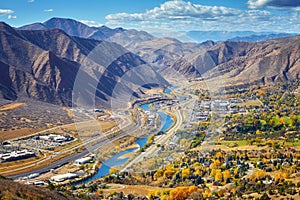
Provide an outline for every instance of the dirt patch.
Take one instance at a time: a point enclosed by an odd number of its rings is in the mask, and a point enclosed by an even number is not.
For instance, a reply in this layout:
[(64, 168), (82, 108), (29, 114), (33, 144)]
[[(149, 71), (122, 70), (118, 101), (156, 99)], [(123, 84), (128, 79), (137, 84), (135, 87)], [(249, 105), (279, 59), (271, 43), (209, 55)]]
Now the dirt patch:
[(27, 104), (23, 103), (17, 102), (19, 103), (12, 103), (5, 105), (4, 105), (0, 107), (0, 111), (6, 111), (15, 109), (26, 106), (26, 105)]
[(22, 128), (13, 130), (1, 131), (0, 132), (0, 140), (6, 140), (13, 139), (25, 136), (30, 135), (37, 132), (47, 129), (47, 127), (43, 127), (45, 128), (38, 128), (34, 129), (30, 128)]
[(68, 113), (67, 114), (70, 118), (74, 118), (74, 115), (71, 109), (66, 107), (61, 108)]

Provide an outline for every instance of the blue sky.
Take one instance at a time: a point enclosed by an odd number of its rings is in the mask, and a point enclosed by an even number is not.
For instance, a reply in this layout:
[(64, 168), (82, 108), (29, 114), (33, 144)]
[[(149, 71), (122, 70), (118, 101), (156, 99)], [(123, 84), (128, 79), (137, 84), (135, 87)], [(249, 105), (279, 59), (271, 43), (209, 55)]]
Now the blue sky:
[(73, 1), (61, 0), (0, 0), (0, 20), (16, 27), (35, 22), (42, 22), (54, 17), (72, 18), (90, 25), (98, 26), (105, 25), (112, 27), (121, 26), (125, 28), (132, 28), (143, 29), (149, 31), (176, 31), (199, 30), (223, 30), (227, 31), (234, 30), (238, 30), (288, 32), (300, 32), (300, 0), (195, 0), (172, 0), (168, 1), (160, 0), (94, 0), (71, 0)]

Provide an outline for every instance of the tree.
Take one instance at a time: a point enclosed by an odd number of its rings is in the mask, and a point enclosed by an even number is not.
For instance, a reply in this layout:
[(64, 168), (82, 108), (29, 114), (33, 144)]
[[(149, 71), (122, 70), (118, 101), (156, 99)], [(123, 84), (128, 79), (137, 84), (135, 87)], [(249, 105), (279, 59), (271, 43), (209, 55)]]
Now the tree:
[(224, 155), (221, 154), (223, 153), (219, 151), (219, 153), (218, 151), (215, 156), (216, 158), (220, 158)]
[(189, 195), (196, 192), (196, 193), (200, 192), (199, 189), (195, 186), (191, 186), (189, 187), (179, 187), (174, 189), (170, 191), (170, 200), (182, 200), (187, 199)]
[(172, 176), (177, 172), (173, 169), (167, 169), (164, 173), (164, 177), (167, 178), (172, 178)]
[(182, 172), (182, 178), (186, 178), (191, 175), (191, 171), (190, 168), (185, 168), (187, 169), (183, 169)]
[(13, 200), (13, 199), (9, 191), (7, 190), (6, 189), (5, 195), (3, 199), (6, 200)]
[(187, 198), (188, 196), (188, 192), (186, 187), (179, 187), (181, 188), (176, 188), (170, 191), (170, 200), (183, 200)]
[(212, 197), (212, 194), (209, 188), (205, 188), (205, 190), (203, 194), (204, 199), (206, 199)]
[(229, 170), (225, 170), (223, 173), (223, 175), (224, 179), (228, 179), (231, 178), (231, 175)]
[(118, 170), (112, 167), (110, 169), (110, 174), (118, 174)]
[(222, 181), (223, 177), (222, 173), (220, 173), (222, 172), (218, 170), (216, 173), (215, 177), (215, 181)]
[(260, 130), (256, 130), (256, 135), (260, 135), (261, 134)]

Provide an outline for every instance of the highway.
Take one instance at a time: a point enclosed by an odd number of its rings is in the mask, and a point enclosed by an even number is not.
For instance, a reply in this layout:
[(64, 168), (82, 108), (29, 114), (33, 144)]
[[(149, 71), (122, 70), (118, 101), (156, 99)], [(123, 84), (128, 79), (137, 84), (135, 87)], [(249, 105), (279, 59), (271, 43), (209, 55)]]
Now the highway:
[[(141, 127), (141, 121), (139, 115), (137, 111), (138, 124), (136, 125), (132, 128), (126, 131), (125, 131), (119, 135), (108, 139), (107, 136), (101, 136), (97, 138), (83, 144), (84, 145), (88, 145), (89, 147), (78, 153), (70, 155), (66, 157), (56, 161), (52, 162), (46, 166), (28, 171), (26, 172), (8, 176), (9, 178), (16, 179), (27, 176), (34, 173), (41, 173), (39, 174), (45, 173), (51, 170), (59, 167), (75, 160), (83, 157), (89, 154), (90, 153), (95, 151), (103, 146), (119, 139), (136, 131)], [(124, 130), (132, 125), (131, 123), (130, 123), (124, 127), (120, 128)], [(106, 133), (114, 133), (117, 131), (110, 131)], [(51, 158), (46, 159), (51, 161)], [(41, 161), (45, 163), (46, 160)], [(31, 166), (26, 166), (26, 168), (30, 167)], [(37, 163), (32, 166), (36, 166)]]
[(182, 118), (181, 112), (177, 109), (174, 111), (176, 115), (176, 121), (175, 125), (171, 128), (155, 142), (155, 144), (153, 144), (148, 148), (147, 148), (145, 152), (143, 152), (136, 157), (124, 167), (121, 171), (122, 172), (126, 171), (129, 168), (135, 163), (141, 162), (144, 158), (145, 157), (151, 156), (155, 154), (159, 149), (156, 144), (161, 144), (162, 145), (166, 144), (167, 142), (174, 134), (180, 127), (182, 123)]
[[(23, 167), (26, 169), (30, 167), (35, 167), (39, 164), (46, 161), (50, 163), (48, 165), (22, 173), (17, 174), (9, 176), (9, 178), (16, 179), (27, 176), (34, 173), (41, 173), (39, 174), (45, 173), (51, 170), (59, 167), (75, 160), (81, 158), (112, 142), (117, 140), (138, 130), (141, 126), (141, 121), (138, 110), (136, 113), (137, 115), (138, 123), (132, 127), (132, 121), (126, 121), (129, 123), (119, 129), (124, 130), (120, 135), (115, 136), (109, 139), (108, 136), (117, 132), (118, 131), (109, 131), (97, 138), (93, 139), (89, 141), (86, 141), (80, 145), (88, 147), (82, 151), (78, 153), (67, 156), (59, 160), (52, 162), (49, 157), (31, 165)], [(156, 141), (156, 144), (165, 144), (181, 126), (183, 119), (181, 112), (177, 108), (172, 110), (176, 115), (176, 121), (175, 125)], [(157, 145), (151, 145), (146, 151), (142, 153), (138, 156), (130, 163), (122, 170), (124, 170), (135, 162), (141, 161), (144, 156), (153, 155), (158, 149)], [(61, 154), (75, 150), (77, 146), (73, 148), (59, 153)], [(19, 168), (16, 170), (20, 170), (24, 168)], [(8, 172), (14, 172), (14, 169)], [(189, 102), (185, 102), (182, 106)]]

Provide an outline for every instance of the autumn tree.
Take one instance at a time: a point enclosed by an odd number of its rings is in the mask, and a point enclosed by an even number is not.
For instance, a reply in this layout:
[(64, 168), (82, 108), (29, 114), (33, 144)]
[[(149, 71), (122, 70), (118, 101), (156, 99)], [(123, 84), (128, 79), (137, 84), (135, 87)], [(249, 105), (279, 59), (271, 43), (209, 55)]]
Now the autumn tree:
[(191, 169), (190, 168), (186, 168), (182, 170), (182, 178), (186, 178), (190, 176), (191, 174)]

